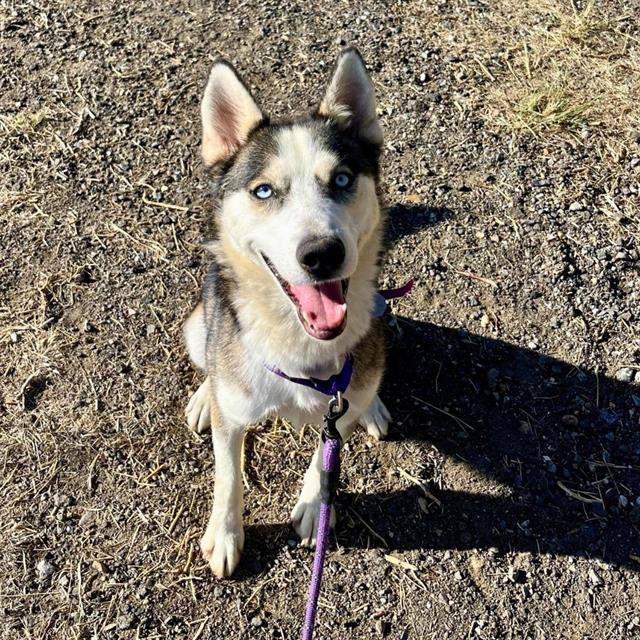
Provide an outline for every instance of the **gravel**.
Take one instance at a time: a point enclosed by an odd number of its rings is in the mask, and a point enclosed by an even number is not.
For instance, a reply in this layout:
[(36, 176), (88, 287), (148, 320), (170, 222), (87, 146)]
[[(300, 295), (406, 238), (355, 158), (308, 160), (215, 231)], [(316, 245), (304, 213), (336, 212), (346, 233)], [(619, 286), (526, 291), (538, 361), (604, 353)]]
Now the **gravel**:
[[(223, 54), (238, 68), (263, 105), (276, 119), (314, 106), (342, 43), (357, 44), (371, 67), (385, 136), (381, 194), (389, 208), (389, 251), (382, 265), (380, 287), (398, 286), (414, 276), (417, 288), (408, 297), (390, 304), (397, 318), (387, 317), (389, 352), (382, 396), (395, 418), (388, 442), (374, 443), (359, 429), (345, 450), (335, 532), (322, 590), (318, 638), (452, 639), (634, 637), (640, 605), (638, 529), (640, 522), (640, 343), (638, 75), (638, 19), (622, 0), (596, 4), (587, 16), (563, 3), (360, 2), (339, 4), (256, 1), (165, 5), (117, 1), (109, 3), (9, 3), (1, 28), (0, 125), (2, 185), (0, 189), (0, 343), (3, 349), (0, 428), (3, 474), (0, 638), (68, 639), (103, 635), (115, 638), (296, 638), (299, 634), (312, 558), (286, 523), (317, 439), (313, 428), (297, 434), (278, 419), (253, 427), (245, 443), (246, 543), (238, 573), (228, 582), (216, 583), (200, 556), (198, 541), (209, 516), (214, 462), (208, 437), (196, 437), (184, 427), (184, 404), (202, 380), (187, 361), (180, 326), (197, 299), (208, 259), (201, 242), (210, 234), (209, 186), (199, 161), (199, 99), (212, 59)], [(571, 105), (592, 110), (570, 123), (531, 100), (559, 85), (570, 90)]]

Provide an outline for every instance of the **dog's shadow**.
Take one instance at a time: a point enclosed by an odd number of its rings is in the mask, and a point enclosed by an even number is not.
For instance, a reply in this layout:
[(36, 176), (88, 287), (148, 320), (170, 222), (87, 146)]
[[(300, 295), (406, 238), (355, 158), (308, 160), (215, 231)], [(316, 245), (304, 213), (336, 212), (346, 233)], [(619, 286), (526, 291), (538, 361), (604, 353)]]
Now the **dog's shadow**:
[[(403, 334), (392, 347), (383, 396), (400, 426), (396, 437), (423, 443), (423, 488), (407, 478), (408, 490), (389, 495), (343, 495), (343, 501), (368, 519), (368, 523), (392, 549), (459, 549), (484, 548), (600, 558), (608, 562), (640, 569), (640, 494), (640, 386), (604, 376), (502, 341), (400, 317)], [(343, 530), (342, 541), (344, 545), (383, 544), (376, 537), (356, 527)], [(431, 471), (441, 468), (444, 456), (447, 474), (458, 487), (472, 478), (476, 491), (439, 487)]]
[(411, 234), (422, 228), (439, 223), (448, 219), (453, 215), (451, 209), (440, 207), (431, 207), (424, 205), (416, 205), (399, 203), (387, 209), (387, 223), (385, 231), (385, 239), (389, 244), (393, 244), (403, 237)]
[[(640, 495), (640, 385), (621, 382), (505, 342), (405, 318), (398, 318), (403, 333), (391, 346), (382, 397), (395, 416), (390, 438), (418, 442), (423, 468), (393, 469), (407, 488), (393, 493), (363, 494), (342, 491), (338, 501), (339, 521), (336, 535), (341, 546), (406, 550), (494, 548), (499, 552), (516, 551), (594, 558), (640, 570), (640, 503), (634, 502)], [(248, 527), (246, 551), (238, 577), (262, 571), (286, 545), (293, 533), (285, 524)], [(477, 491), (440, 487), (433, 474), (446, 464), (447, 474), (459, 486), (471, 476)]]

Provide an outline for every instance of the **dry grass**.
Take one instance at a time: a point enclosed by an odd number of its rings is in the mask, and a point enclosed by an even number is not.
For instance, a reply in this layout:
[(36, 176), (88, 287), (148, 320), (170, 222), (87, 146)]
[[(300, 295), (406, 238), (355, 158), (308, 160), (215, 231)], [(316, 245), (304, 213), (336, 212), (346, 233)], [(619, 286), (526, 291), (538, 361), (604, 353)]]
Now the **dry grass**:
[(547, 19), (539, 28), (530, 30), (523, 39), (521, 49), (517, 49), (510, 67), (514, 82), (507, 81), (502, 89), (506, 108), (502, 117), (516, 128), (523, 122), (534, 130), (565, 131), (574, 132), (590, 128), (607, 138), (627, 134), (640, 124), (640, 108), (639, 104), (640, 60), (638, 56), (638, 39), (633, 35), (636, 25), (628, 18), (616, 18), (590, 2), (584, 10), (578, 12), (573, 6), (569, 13), (562, 3), (553, 2), (539, 5)]
[(588, 108), (577, 103), (572, 95), (566, 93), (559, 89), (552, 89), (548, 91), (534, 94), (527, 97), (514, 107), (512, 125), (515, 130), (527, 130), (533, 133), (548, 131), (555, 132), (562, 131), (579, 132), (588, 126)]
[[(631, 11), (619, 12), (612, 3), (590, 1), (581, 7), (576, 3), (562, 0), (512, 2), (496, 11), (490, 9), (476, 14), (474, 20), (456, 23), (453, 28), (443, 28), (446, 50), (462, 56), (469, 54), (474, 61), (467, 71), (483, 80), (484, 88), (469, 88), (466, 100), (470, 108), (483, 110), (488, 122), (500, 128), (533, 134), (567, 132), (571, 134), (588, 130), (609, 141), (640, 128), (640, 37), (637, 15)], [(411, 5), (418, 10), (431, 11), (422, 1)]]
[(6, 135), (11, 135), (22, 134), (29, 135), (35, 133), (41, 125), (51, 119), (53, 115), (52, 110), (47, 107), (43, 107), (34, 111), (28, 111), (19, 113), (15, 115), (0, 117), (0, 129)]
[(640, 124), (640, 62), (636, 26), (631, 17), (617, 17), (606, 14), (606, 7), (598, 7), (592, 1), (581, 13), (574, 8), (569, 11), (562, 3), (552, 2), (539, 5), (541, 10), (546, 6), (545, 19), (541, 27), (530, 30), (523, 39), (521, 47), (515, 51), (510, 67), (514, 81), (507, 81), (502, 89), (504, 97), (504, 119), (517, 127), (524, 117), (535, 129), (576, 131), (589, 128), (608, 138), (628, 134)]
[(599, 13), (595, 0), (589, 0), (580, 10), (575, 2), (565, 3), (557, 3), (548, 5), (552, 17), (554, 30), (552, 36), (565, 43), (574, 43), (581, 46), (586, 44), (596, 46), (603, 35), (608, 32), (617, 30), (615, 17)]

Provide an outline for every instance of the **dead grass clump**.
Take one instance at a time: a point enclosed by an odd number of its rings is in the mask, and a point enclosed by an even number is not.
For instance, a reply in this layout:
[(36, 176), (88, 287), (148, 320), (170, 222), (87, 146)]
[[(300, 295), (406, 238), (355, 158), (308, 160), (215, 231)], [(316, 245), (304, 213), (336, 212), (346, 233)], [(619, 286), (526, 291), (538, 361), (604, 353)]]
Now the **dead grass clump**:
[(550, 35), (565, 44), (575, 44), (593, 47), (598, 47), (601, 42), (608, 34), (616, 32), (616, 23), (611, 17), (597, 13), (595, 0), (590, 0), (581, 12), (577, 9), (575, 4), (571, 3), (571, 11), (567, 11), (562, 4), (556, 7), (557, 3), (551, 6), (552, 12), (551, 16)]
[(528, 130), (534, 133), (548, 131), (557, 132), (561, 131), (578, 132), (588, 126), (588, 107), (575, 100), (574, 96), (558, 88), (552, 88), (547, 91), (536, 92), (526, 97), (514, 106), (512, 125), (514, 129)]
[[(501, 124), (516, 131), (528, 130), (537, 134), (565, 132), (574, 133), (588, 129), (595, 131), (599, 138), (611, 140), (626, 135), (640, 124), (640, 42), (636, 36), (637, 26), (631, 17), (617, 16), (606, 6), (589, 2), (581, 12), (572, 4), (568, 10), (566, 2), (548, 1), (540, 3), (523, 2), (521, 10), (528, 12), (525, 30), (509, 33), (510, 45), (504, 56), (506, 73), (498, 77), (496, 89), (488, 94), (491, 108)], [(530, 20), (536, 13), (538, 20)]]
[(0, 118), (0, 128), (5, 135), (10, 136), (20, 134), (29, 136), (36, 132), (41, 125), (51, 119), (53, 115), (52, 111), (48, 107), (44, 107), (33, 111), (26, 111), (11, 116), (7, 116)]

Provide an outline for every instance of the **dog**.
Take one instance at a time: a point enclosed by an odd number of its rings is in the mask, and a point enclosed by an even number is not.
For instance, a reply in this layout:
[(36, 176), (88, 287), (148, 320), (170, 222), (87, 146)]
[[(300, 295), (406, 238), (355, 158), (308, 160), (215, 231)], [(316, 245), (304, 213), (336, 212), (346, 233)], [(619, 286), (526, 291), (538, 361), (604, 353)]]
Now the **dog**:
[[(295, 426), (320, 422), (327, 407), (327, 396), (274, 374), (276, 368), (291, 376), (326, 378), (340, 371), (348, 353), (352, 357), (353, 375), (345, 396), (350, 404), (347, 414), (339, 421), (339, 432), (345, 440), (360, 423), (378, 440), (386, 435), (391, 416), (377, 394), (386, 361), (382, 321), (372, 316), (382, 244), (384, 214), (379, 197), (379, 161), (384, 136), (377, 116), (374, 88), (359, 52), (351, 47), (340, 54), (325, 94), (316, 110), (306, 117), (271, 123), (231, 64), (222, 60), (213, 65), (201, 104), (203, 161), (214, 186), (214, 239), (207, 245), (213, 257), (204, 281), (202, 299), (183, 326), (189, 358), (207, 377), (190, 399), (186, 411), (189, 427), (199, 433), (211, 428), (215, 460), (214, 504), (200, 547), (215, 576), (229, 577), (238, 565), (244, 542), (241, 455), (245, 427), (278, 414)], [(320, 442), (308, 468), (291, 520), (304, 545), (313, 546), (319, 520), (321, 449)]]

